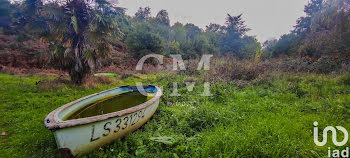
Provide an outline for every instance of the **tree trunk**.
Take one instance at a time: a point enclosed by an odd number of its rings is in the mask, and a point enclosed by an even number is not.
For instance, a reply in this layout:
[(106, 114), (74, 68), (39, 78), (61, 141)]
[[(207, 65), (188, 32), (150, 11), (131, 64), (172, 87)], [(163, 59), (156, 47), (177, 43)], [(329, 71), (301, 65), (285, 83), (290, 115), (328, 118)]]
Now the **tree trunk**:
[(90, 75), (91, 70), (87, 60), (84, 59), (83, 54), (83, 46), (82, 42), (79, 41), (76, 46), (75, 51), (75, 62), (74, 67), (71, 68), (69, 72), (70, 77), (72, 82), (75, 84), (81, 85), (83, 81), (86, 76)]
[(71, 80), (74, 84), (81, 85), (84, 78), (85, 78), (85, 74), (81, 72), (77, 71), (73, 68), (69, 73)]

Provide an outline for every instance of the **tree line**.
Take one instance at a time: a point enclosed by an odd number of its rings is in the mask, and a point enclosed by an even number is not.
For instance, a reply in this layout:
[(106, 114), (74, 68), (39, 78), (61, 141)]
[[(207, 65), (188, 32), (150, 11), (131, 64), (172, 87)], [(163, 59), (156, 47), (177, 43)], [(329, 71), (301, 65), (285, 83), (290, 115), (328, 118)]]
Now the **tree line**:
[(314, 59), (317, 59), (323, 56), (337, 56), (341, 58), (348, 58), (350, 54), (350, 0), (311, 0), (304, 8), (305, 16), (299, 18), (293, 30), (288, 34), (283, 35), (278, 39), (267, 41), (263, 43), (265, 51), (265, 56), (270, 57), (277, 57), (283, 55), (288, 55), (307, 56)]
[(0, 27), (2, 33), (16, 35), (18, 41), (22, 41), (30, 39), (41, 39), (48, 43), (50, 50), (51, 64), (55, 67), (69, 72), (72, 81), (79, 84), (83, 79), (101, 66), (101, 60), (109, 57), (110, 51), (115, 47), (128, 51), (135, 59), (139, 59), (143, 56), (152, 53), (167, 55), (174, 54), (181, 54), (184, 59), (196, 58), (204, 54), (213, 54), (219, 56), (231, 55), (240, 58), (254, 58), (258, 55), (266, 59), (285, 55), (292, 56), (309, 56), (315, 58), (325, 55), (349, 55), (350, 41), (350, 26), (349, 11), (350, 5), (348, 0), (311, 0), (305, 7), (306, 16), (298, 19), (295, 28), (288, 34), (282, 36), (278, 39), (267, 41), (261, 44), (253, 37), (246, 34), (250, 29), (246, 26), (241, 14), (235, 16), (227, 14), (225, 23), (223, 25), (212, 23), (208, 24), (204, 30), (191, 23), (184, 24), (177, 22), (171, 25), (167, 10), (160, 10), (155, 17), (152, 16), (150, 7), (141, 8), (132, 16), (126, 15), (126, 9), (114, 5), (105, 0), (62, 0), (54, 1), (26, 0), (16, 3), (11, 3), (7, 0), (0, 0)]

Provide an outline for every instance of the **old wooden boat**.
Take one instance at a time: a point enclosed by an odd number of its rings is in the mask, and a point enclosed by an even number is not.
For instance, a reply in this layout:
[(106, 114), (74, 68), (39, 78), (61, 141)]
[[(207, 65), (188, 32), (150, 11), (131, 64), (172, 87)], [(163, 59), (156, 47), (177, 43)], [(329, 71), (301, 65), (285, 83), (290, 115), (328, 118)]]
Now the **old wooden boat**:
[(79, 156), (85, 153), (93, 150), (116, 139), (124, 136), (128, 133), (137, 129), (147, 122), (155, 112), (159, 104), (159, 100), (162, 94), (161, 88), (151, 85), (146, 86), (123, 86), (87, 96), (67, 104), (53, 111), (45, 118), (44, 123), (47, 128), (53, 132), (58, 147), (61, 153), (66, 156)]

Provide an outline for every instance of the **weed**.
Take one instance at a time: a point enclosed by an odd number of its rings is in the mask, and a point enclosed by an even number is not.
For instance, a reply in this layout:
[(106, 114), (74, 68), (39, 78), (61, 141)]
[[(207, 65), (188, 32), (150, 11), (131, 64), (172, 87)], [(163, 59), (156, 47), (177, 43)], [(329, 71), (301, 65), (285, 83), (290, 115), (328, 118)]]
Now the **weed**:
[[(6, 136), (0, 136), (0, 157), (57, 157), (58, 153), (53, 134), (43, 126), (43, 120), (49, 112), (67, 103), (87, 95), (124, 84), (134, 84), (141, 81), (145, 84), (152, 83), (163, 87), (163, 95), (159, 107), (150, 121), (136, 131), (86, 155), (85, 157), (254, 157), (326, 157), (328, 147), (339, 149), (330, 142), (324, 147), (317, 147), (313, 141), (313, 122), (317, 120), (322, 127), (340, 125), (350, 130), (350, 110), (350, 90), (345, 77), (335, 78), (322, 75), (304, 75), (286, 74), (269, 76), (267, 81), (239, 88), (236, 84), (232, 84), (221, 82), (213, 83), (210, 90), (213, 96), (205, 97), (200, 95), (203, 91), (203, 86), (199, 82), (195, 85), (192, 92), (188, 92), (186, 86), (181, 82), (185, 79), (191, 81), (201, 81), (200, 77), (183, 75), (170, 75), (160, 73), (156, 75), (138, 75), (138, 78), (130, 77), (120, 81), (107, 84), (98, 84), (93, 88), (87, 88), (64, 84), (52, 89), (40, 88), (34, 84), (40, 80), (48, 82), (58, 80), (54, 78), (33, 76), (16, 76), (0, 74), (0, 98), (3, 102), (0, 102), (0, 132), (7, 132)], [(178, 92), (182, 95), (177, 97), (171, 96), (173, 82), (179, 82)]]

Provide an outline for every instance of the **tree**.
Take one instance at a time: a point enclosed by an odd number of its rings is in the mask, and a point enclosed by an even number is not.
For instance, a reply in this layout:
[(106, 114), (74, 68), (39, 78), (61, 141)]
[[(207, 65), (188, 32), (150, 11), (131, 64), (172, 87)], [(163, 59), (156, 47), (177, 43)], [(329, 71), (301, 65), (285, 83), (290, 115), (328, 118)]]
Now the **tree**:
[(126, 15), (126, 11), (127, 9), (126, 8), (118, 7), (114, 7), (114, 13), (118, 16), (122, 16)]
[(312, 16), (313, 16), (319, 12), (322, 9), (323, 5), (323, 0), (311, 0), (304, 8), (304, 12), (306, 13), (306, 17), (300, 17), (297, 21), (297, 25), (295, 26), (294, 27), (293, 33), (297, 33), (298, 35), (302, 35), (311, 31), (311, 22)]
[(158, 34), (163, 38), (168, 41), (170, 37), (170, 33), (169, 35), (171, 29), (170, 28), (170, 21), (168, 16), (168, 12), (166, 10), (162, 10), (157, 13), (156, 17), (150, 18), (151, 19), (147, 22), (151, 24), (154, 32)]
[(304, 7), (304, 11), (309, 17), (314, 15), (314, 14), (318, 12), (322, 9), (324, 0), (312, 0)]
[(172, 41), (170, 47), (170, 54), (181, 54), (180, 45), (178, 42), (174, 41)]
[(170, 36), (170, 41), (175, 41), (181, 43), (186, 41), (186, 31), (181, 23), (178, 22), (174, 24), (171, 29)]
[(274, 40), (268, 40), (263, 43), (263, 49), (264, 55), (263, 53), (263, 58), (271, 58), (274, 51), (277, 43), (279, 41), (276, 39), (272, 39)]
[(201, 33), (201, 29), (197, 26), (195, 26), (195, 25), (191, 23), (187, 23), (184, 27), (184, 28), (186, 31), (186, 36), (187, 40), (194, 40), (195, 36), (199, 35)]
[(11, 9), (12, 7), (9, 1), (7, 0), (0, 0), (0, 27), (1, 27), (8, 30), (9, 28), (10, 30), (10, 26), (12, 22), (11, 17), (10, 19), (11, 13)]
[(330, 1), (318, 0), (312, 0), (306, 5), (304, 10), (306, 14), (306, 17), (302, 17), (298, 19), (297, 24), (292, 32), (299, 36), (298, 39), (300, 40), (299, 45), (290, 48), (294, 50), (298, 50), (298, 54), (310, 56), (315, 58), (319, 58), (325, 55), (332, 55), (336, 54), (339, 56), (346, 54), (350, 55), (350, 21), (349, 17), (350, 15), (349, 11), (350, 5), (348, 0), (334, 0)]
[(291, 33), (292, 34), (286, 34), (282, 36), (281, 37), (275, 45), (275, 47), (273, 53), (272, 52), (273, 57), (277, 57), (284, 54), (285, 55), (291, 55), (296, 52), (297, 52), (297, 45), (300, 37), (295, 34)]
[(141, 6), (135, 14), (135, 17), (137, 21), (142, 22), (144, 22), (150, 19), (151, 17), (151, 9), (152, 8), (148, 7), (143, 8)]
[(261, 50), (261, 45), (257, 40), (255, 37), (251, 36), (244, 36), (242, 39), (242, 44), (243, 44), (240, 49), (240, 54), (237, 56), (240, 56), (244, 58), (252, 58), (254, 57), (257, 50)]
[(145, 55), (152, 53), (162, 53), (163, 48), (164, 50), (163, 43), (163, 39), (157, 34), (153, 33), (152, 29), (150, 24), (146, 23), (141, 23), (136, 25), (136, 26), (132, 32), (128, 34), (128, 36), (126, 39), (126, 43), (128, 47), (129, 50), (133, 53), (135, 58), (140, 58), (144, 56)]
[(51, 63), (58, 68), (68, 71), (72, 81), (77, 84), (81, 84), (84, 78), (99, 67), (99, 59), (102, 58), (107, 57), (111, 49), (111, 43), (117, 40), (122, 35), (119, 30), (115, 18), (106, 13), (111, 7), (109, 3), (102, 0), (96, 1), (94, 7), (89, 6), (84, 0), (70, 0), (63, 4), (53, 3), (48, 4), (42, 9), (42, 13), (47, 18), (46, 21), (50, 29), (44, 32), (41, 36), (42, 38), (46, 39), (50, 46), (52, 58)]
[(225, 26), (222, 27), (222, 36), (223, 36), (221, 40), (221, 50), (224, 54), (229, 53), (231, 53), (239, 57), (243, 57), (241, 52), (240, 51), (240, 50), (243, 45), (242, 37), (250, 30), (244, 23), (243, 19), (242, 18), (242, 14), (241, 14), (237, 16), (232, 16), (229, 14), (227, 14), (226, 23), (225, 21)]
[(242, 18), (242, 14), (241, 14), (237, 16), (232, 16), (229, 14), (227, 14), (226, 22), (225, 23), (225, 27), (223, 27), (223, 31), (224, 30), (226, 34), (233, 36), (240, 37), (244, 36), (246, 32), (248, 32), (250, 29), (244, 24), (245, 22)]
[(45, 17), (41, 14), (41, 12), (43, 8), (43, 4), (41, 0), (24, 0), (23, 2), (18, 5), (18, 9), (14, 15), (13, 18), (13, 22), (12, 24), (16, 32), (17, 38), (18, 41), (22, 41), (30, 39), (34, 39), (41, 36), (43, 32), (47, 32), (49, 30), (49, 26), (47, 25)]
[(310, 29), (311, 23), (311, 17), (301, 17), (297, 20), (297, 24), (298, 25), (294, 26), (294, 30), (292, 32), (297, 34), (300, 35), (304, 35), (302, 34), (307, 33), (311, 31), (311, 27)]
[(212, 54), (219, 54), (220, 51), (219, 46), (220, 48), (220, 43), (221, 37), (219, 33), (213, 32), (206, 32), (204, 33), (203, 33), (206, 38), (207, 39), (209, 43), (208, 52)]
[(197, 56), (201, 56), (203, 54), (208, 53), (209, 47), (210, 47), (209, 42), (206, 36), (201, 34), (202, 35), (199, 35), (195, 36), (193, 44), (194, 50), (195, 51)]
[(222, 26), (218, 24), (210, 23), (210, 24), (206, 26), (206, 32), (217, 32), (221, 31)]
[(155, 18), (156, 22), (161, 25), (164, 25), (169, 27), (170, 25), (170, 20), (168, 14), (169, 13), (165, 10), (162, 10), (158, 12)]

